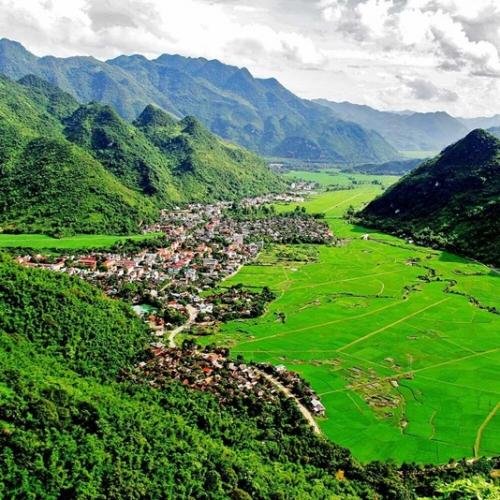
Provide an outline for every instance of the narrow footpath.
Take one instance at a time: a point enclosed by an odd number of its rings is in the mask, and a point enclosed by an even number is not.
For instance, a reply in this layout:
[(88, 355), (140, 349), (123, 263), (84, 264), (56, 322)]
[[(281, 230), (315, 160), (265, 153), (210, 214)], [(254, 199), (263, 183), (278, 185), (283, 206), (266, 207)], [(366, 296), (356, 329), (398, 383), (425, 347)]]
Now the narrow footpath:
[(293, 399), (297, 405), (299, 410), (304, 417), (311, 426), (315, 434), (320, 435), (322, 434), (321, 430), (318, 425), (310, 411), (300, 402), (296, 396), (292, 394), (290, 390), (280, 383), (280, 382), (270, 375), (262, 371), (258, 372), (271, 383), (286, 396)]

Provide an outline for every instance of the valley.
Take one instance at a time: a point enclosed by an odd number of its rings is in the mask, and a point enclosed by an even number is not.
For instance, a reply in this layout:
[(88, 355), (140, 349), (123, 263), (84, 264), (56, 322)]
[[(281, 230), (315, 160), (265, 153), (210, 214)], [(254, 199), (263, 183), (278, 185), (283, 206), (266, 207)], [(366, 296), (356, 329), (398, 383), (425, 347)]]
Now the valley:
[(493, 0), (315, 0), (79, 1), (0, 2), (0, 500), (103, 500), (500, 500), (500, 99), (500, 2)]
[[(246, 287), (269, 286), (278, 297), (261, 318), (234, 321), (224, 324), (216, 335), (202, 338), (203, 342), (229, 346), (234, 355), (241, 354), (247, 360), (283, 365), (309, 381), (326, 408), (326, 417), (318, 420), (323, 433), (333, 441), (351, 449), (355, 457), (363, 461), (392, 459), (398, 462), (445, 463), (451, 458), (494, 454), (500, 438), (500, 422), (496, 414), (499, 393), (496, 382), (496, 370), (500, 356), (495, 336), (500, 326), (497, 292), (499, 274), (488, 267), (444, 252), (414, 245), (403, 240), (352, 225), (341, 217), (350, 205), (358, 209), (382, 191), (367, 178), (368, 183), (356, 185), (347, 190), (321, 192), (300, 204), (312, 212), (323, 212), (333, 233), (339, 240), (335, 245), (301, 246), (302, 251), (285, 246), (272, 246), (261, 253), (257, 261), (247, 265), (235, 276), (224, 282), (224, 287), (241, 283)], [(344, 173), (288, 173), (324, 184), (347, 184)], [(290, 210), (291, 206), (277, 205), (278, 210)], [(380, 182), (391, 183), (385, 175)]]

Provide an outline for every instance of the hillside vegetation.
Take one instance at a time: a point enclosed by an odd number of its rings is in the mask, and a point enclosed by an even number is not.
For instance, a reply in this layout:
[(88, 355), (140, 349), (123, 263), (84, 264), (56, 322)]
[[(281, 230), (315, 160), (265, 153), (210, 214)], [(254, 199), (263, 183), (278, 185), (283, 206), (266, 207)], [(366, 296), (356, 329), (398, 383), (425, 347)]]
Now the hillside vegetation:
[(358, 124), (341, 120), (325, 107), (296, 96), (274, 79), (255, 79), (247, 69), (227, 65), (218, 61), (164, 54), (153, 61), (139, 55), (123, 56), (104, 62), (88, 57), (57, 58), (53, 57), (38, 58), (16, 42), (2, 38), (0, 42), (0, 72), (14, 79), (33, 73), (69, 92), (81, 102), (98, 101), (112, 106), (126, 120), (134, 120), (147, 105), (152, 103), (181, 118), (187, 115), (195, 116), (213, 132), (224, 138), (261, 154), (316, 160), (331, 160), (347, 162), (378, 162), (397, 158), (398, 152), (376, 132), (364, 128)]
[[(65, 139), (60, 122), (49, 110), (54, 108), (62, 112), (61, 107), (69, 96), (47, 87), (48, 92), (43, 92), (39, 85), (33, 87), (17, 84), (3, 77), (0, 80), (0, 169), (2, 180), (0, 187), (0, 224), (3, 230), (21, 232), (45, 232), (57, 235), (67, 232), (127, 233), (136, 229), (142, 220), (150, 218), (154, 212), (153, 205), (138, 194), (123, 185), (85, 150), (72, 144)], [(62, 100), (57, 104), (53, 103), (59, 96)], [(69, 112), (74, 106), (66, 106), (65, 110)]]
[(401, 235), (410, 235), (418, 241), (452, 249), (465, 255), (496, 265), (500, 265), (500, 141), (492, 135), (478, 128), (463, 139), (443, 150), (437, 157), (424, 163), (372, 202), (359, 213), (362, 223)]
[(57, 235), (77, 233), (97, 233), (128, 234), (138, 231), (141, 225), (154, 219), (159, 209), (173, 203), (201, 200), (231, 199), (283, 189), (285, 183), (269, 170), (261, 159), (239, 147), (223, 142), (190, 116), (178, 123), (163, 112), (163, 118), (171, 123), (171, 127), (145, 122), (152, 109), (148, 107), (135, 126), (125, 121), (110, 107), (95, 103), (80, 105), (72, 96), (31, 74), (16, 84), (3, 76), (0, 80), (0, 170), (4, 179), (0, 188), (0, 225), (5, 232), (41, 232)]
[(187, 389), (173, 381), (156, 390), (128, 376), (134, 364), (147, 356), (144, 349), (149, 334), (143, 324), (124, 303), (108, 299), (91, 286), (75, 278), (40, 270), (20, 268), (4, 255), (0, 261), (0, 493), (4, 498), (164, 498), (174, 496), (178, 498), (373, 498), (377, 494), (385, 498), (411, 498), (416, 490), (423, 494), (438, 493), (443, 481), (450, 482), (468, 475), (488, 473), (492, 465), (485, 460), (470, 466), (461, 463), (454, 469), (431, 468), (424, 470), (407, 466), (402, 474), (393, 465), (376, 463), (362, 467), (351, 458), (349, 452), (314, 435), (291, 402), (286, 400), (270, 403), (243, 400), (233, 407), (220, 406), (212, 395)]
[(400, 176), (406, 174), (411, 171), (425, 160), (416, 158), (415, 159), (399, 160), (395, 160), (378, 164), (363, 164), (344, 170), (347, 172), (376, 175), (395, 175)]

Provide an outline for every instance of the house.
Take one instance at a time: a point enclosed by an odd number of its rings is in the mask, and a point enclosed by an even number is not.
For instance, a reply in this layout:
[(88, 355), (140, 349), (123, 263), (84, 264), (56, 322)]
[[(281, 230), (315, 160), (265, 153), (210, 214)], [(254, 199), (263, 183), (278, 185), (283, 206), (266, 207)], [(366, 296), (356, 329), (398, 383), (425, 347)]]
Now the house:
[(209, 258), (204, 258), (203, 261), (203, 266), (208, 267), (215, 267), (218, 263), (219, 262), (215, 259)]
[(97, 259), (94, 257), (88, 256), (90, 257), (83, 257), (78, 260), (78, 263), (83, 266), (91, 269), (95, 269), (97, 265)]
[(317, 399), (312, 398), (311, 403), (312, 410), (315, 414), (320, 415), (324, 415), (326, 409), (325, 408), (323, 404)]

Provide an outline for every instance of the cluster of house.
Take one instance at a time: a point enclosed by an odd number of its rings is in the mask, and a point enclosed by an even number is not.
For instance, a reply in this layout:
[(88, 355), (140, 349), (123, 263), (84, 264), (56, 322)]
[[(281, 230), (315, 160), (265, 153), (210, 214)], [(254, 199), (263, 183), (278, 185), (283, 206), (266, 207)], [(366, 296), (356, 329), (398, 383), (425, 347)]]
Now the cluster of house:
[[(311, 217), (284, 217), (278, 220), (275, 216), (255, 221), (242, 221), (231, 218), (225, 213), (230, 203), (221, 202), (213, 204), (192, 204), (182, 208), (163, 212), (158, 223), (146, 229), (151, 232), (162, 232), (170, 245), (159, 248), (153, 245), (133, 253), (97, 252), (81, 255), (64, 255), (55, 257), (25, 255), (18, 258), (19, 263), (28, 266), (41, 267), (78, 276), (101, 287), (108, 295), (129, 299), (136, 305), (143, 303), (172, 308), (185, 312), (188, 304), (195, 308), (200, 316), (211, 315), (214, 309), (213, 304), (201, 297), (201, 291), (210, 289), (222, 280), (237, 272), (241, 266), (256, 258), (265, 241), (283, 242), (292, 235), (304, 242), (331, 240), (331, 234), (326, 224)], [(269, 197), (264, 196), (256, 199), (247, 199), (243, 203), (267, 203)], [(293, 195), (273, 195), (284, 197)]]
[(152, 348), (152, 356), (150, 360), (138, 364), (137, 376), (146, 379), (151, 386), (159, 387), (172, 380), (177, 380), (185, 386), (214, 394), (221, 403), (230, 403), (236, 399), (256, 398), (270, 401), (275, 400), (279, 392), (260, 372), (255, 366), (233, 361), (228, 358), (228, 350), (223, 348), (207, 349), (202, 349), (193, 344), (189, 345), (185, 343), (182, 348), (157, 346)]
[(186, 341), (181, 348), (158, 345), (152, 348), (152, 357), (147, 361), (141, 362), (138, 366), (136, 376), (146, 379), (151, 386), (158, 387), (172, 380), (177, 380), (188, 387), (203, 391), (211, 392), (223, 403), (230, 403), (236, 399), (248, 399), (254, 397), (266, 401), (271, 401), (277, 398), (281, 390), (266, 377), (266, 373), (271, 375), (285, 387), (307, 407), (313, 414), (320, 416), (324, 415), (325, 409), (312, 389), (295, 373), (289, 371), (282, 365), (275, 367), (265, 364), (248, 364), (229, 359), (229, 349), (208, 347), (202, 348), (191, 342)]

